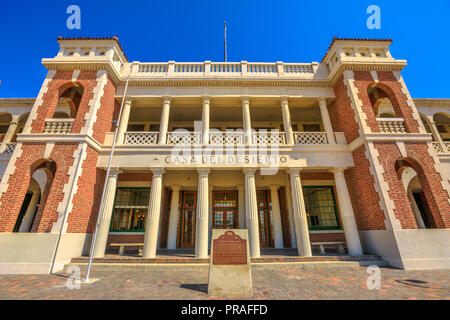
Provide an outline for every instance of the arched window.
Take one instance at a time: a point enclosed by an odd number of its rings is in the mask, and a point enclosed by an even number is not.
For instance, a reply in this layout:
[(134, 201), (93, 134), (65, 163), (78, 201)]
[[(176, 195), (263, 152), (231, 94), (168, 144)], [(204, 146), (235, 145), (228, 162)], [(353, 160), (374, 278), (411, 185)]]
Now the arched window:
[(0, 116), (0, 142), (2, 142), (9, 128), (10, 124), (10, 123), (12, 120), (12, 116), (8, 113), (1, 113)]
[(368, 87), (368, 94), (376, 117), (383, 118), (396, 118), (401, 117), (396, 114), (393, 104), (386, 91), (376, 86)]
[(442, 140), (446, 141), (450, 141), (450, 118), (447, 114), (441, 113), (437, 113), (433, 115), (433, 119), (435, 123), (436, 127), (442, 138)]
[(66, 88), (61, 89), (61, 91), (57, 106), (54, 113), (53, 118), (75, 118), (83, 95), (84, 90), (82, 86), (77, 84), (70, 87), (66, 89)]

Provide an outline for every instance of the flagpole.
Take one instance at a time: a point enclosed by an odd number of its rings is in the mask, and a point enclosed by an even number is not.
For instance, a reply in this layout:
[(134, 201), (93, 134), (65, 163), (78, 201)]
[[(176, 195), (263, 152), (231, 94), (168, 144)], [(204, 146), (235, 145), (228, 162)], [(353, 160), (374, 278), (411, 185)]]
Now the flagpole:
[(226, 21), (224, 21), (224, 59), (226, 63), (227, 61), (227, 32), (226, 34), (227, 30)]
[(100, 203), (100, 207), (98, 213), (97, 220), (93, 237), (91, 244), (89, 261), (86, 275), (82, 282), (89, 282), (90, 280), (89, 275), (90, 277), (90, 273), (93, 257), (93, 253), (96, 241), (99, 226), (100, 218), (104, 203), (104, 199), (109, 176), (110, 175), (111, 165), (115, 147), (116, 140), (117, 138), (120, 121), (122, 117), (122, 113), (123, 107), (126, 97), (128, 86), (129, 78), (129, 74), (128, 74), (125, 87), (121, 105), (119, 112), (118, 119), (116, 125), (114, 136), (110, 153), (108, 163), (107, 170)]

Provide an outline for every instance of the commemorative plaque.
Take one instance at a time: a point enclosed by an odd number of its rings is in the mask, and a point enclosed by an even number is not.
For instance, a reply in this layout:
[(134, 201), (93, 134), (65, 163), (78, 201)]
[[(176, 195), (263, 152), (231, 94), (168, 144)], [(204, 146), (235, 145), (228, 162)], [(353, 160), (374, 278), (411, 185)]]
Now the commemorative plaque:
[(252, 295), (252, 287), (248, 238), (248, 234), (246, 229), (213, 229), (209, 273), (208, 294), (213, 295), (242, 296), (248, 296)]

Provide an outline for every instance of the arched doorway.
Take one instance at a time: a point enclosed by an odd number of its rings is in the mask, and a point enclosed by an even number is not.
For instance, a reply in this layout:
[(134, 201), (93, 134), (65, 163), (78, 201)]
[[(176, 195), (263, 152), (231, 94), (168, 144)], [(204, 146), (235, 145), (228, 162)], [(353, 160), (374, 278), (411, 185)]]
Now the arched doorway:
[(396, 165), (397, 171), (401, 179), (409, 200), (413, 214), (419, 229), (437, 228), (430, 207), (417, 171), (405, 160), (397, 160)]
[(21, 208), (14, 227), (13, 232), (32, 232), (33, 226), (37, 226), (39, 218), (39, 211), (42, 212), (44, 205), (56, 171), (56, 165), (52, 160), (47, 160), (37, 166), (32, 174), (27, 191), (23, 200)]

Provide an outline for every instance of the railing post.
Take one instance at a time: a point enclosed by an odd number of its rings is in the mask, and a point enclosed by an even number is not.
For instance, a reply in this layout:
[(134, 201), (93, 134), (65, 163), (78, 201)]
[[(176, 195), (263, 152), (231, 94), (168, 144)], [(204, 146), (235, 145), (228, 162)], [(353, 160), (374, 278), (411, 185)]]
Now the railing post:
[(243, 76), (247, 74), (248, 72), (248, 62), (246, 61), (241, 61), (241, 75)]
[(204, 64), (204, 75), (207, 76), (211, 73), (211, 61), (205, 61)]
[(283, 62), (279, 61), (277, 61), (276, 64), (277, 64), (277, 68), (278, 74), (279, 76), (284, 75), (284, 66)]
[(169, 61), (168, 64), (167, 76), (173, 76), (175, 72), (175, 61)]

